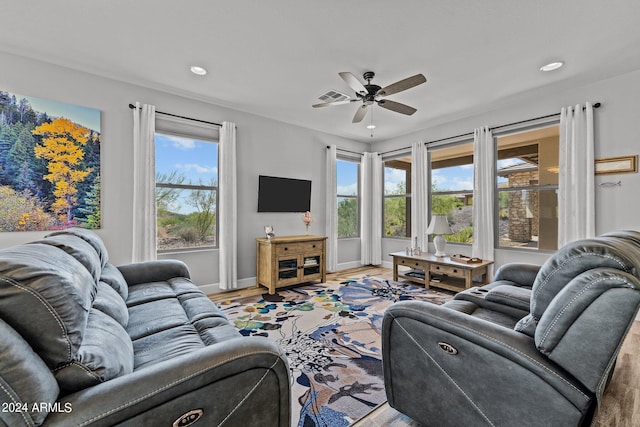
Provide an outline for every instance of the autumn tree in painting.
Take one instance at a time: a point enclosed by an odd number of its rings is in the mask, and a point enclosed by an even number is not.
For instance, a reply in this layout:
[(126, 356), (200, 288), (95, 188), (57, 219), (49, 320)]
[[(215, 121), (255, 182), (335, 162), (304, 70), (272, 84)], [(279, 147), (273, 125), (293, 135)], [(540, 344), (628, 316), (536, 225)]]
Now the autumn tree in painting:
[(77, 201), (77, 185), (83, 181), (91, 172), (92, 168), (83, 168), (82, 163), (84, 152), (83, 148), (91, 136), (90, 130), (65, 118), (57, 118), (49, 123), (44, 123), (35, 128), (32, 134), (42, 136), (42, 144), (34, 147), (35, 157), (47, 160), (47, 174), (43, 177), (55, 186), (53, 193), (55, 200), (51, 207), (69, 226), (73, 224), (73, 208)]

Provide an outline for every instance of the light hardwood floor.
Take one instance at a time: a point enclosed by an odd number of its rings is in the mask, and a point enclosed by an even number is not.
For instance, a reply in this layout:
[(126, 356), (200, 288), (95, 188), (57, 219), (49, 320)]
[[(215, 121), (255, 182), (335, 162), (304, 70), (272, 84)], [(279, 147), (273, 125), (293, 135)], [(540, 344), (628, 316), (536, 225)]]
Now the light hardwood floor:
[[(635, 321), (622, 346), (612, 380), (604, 394), (600, 408), (592, 424), (595, 427), (635, 427), (640, 426), (640, 321)], [(420, 424), (395, 410), (385, 403), (364, 418), (353, 424), (354, 427), (416, 427)], [(363, 267), (337, 273), (328, 274), (328, 280), (355, 275), (369, 274), (383, 278), (392, 279), (392, 269), (372, 267)], [(215, 302), (265, 293), (266, 287), (257, 288), (253, 287), (240, 290), (211, 295), (210, 298)]]

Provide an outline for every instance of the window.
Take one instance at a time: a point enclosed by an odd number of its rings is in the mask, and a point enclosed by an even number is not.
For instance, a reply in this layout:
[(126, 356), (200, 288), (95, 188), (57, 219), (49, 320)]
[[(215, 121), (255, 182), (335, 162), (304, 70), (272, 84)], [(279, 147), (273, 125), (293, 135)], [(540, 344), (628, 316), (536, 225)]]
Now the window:
[(338, 222), (338, 238), (359, 237), (359, 164), (353, 161), (337, 159), (336, 163), (337, 187), (337, 204), (338, 210), (337, 214)]
[(453, 234), (443, 236), (450, 242), (465, 243), (469, 244), (473, 242), (473, 226), (472, 222), (474, 174), (473, 155), (473, 142), (439, 148), (431, 150), (431, 198), (430, 205), (432, 214), (446, 215)]
[(177, 136), (156, 132), (155, 137), (157, 229), (157, 246), (159, 252), (184, 249), (217, 247), (218, 147), (217, 142), (182, 136)]
[(498, 200), (498, 247), (557, 250), (558, 210), (557, 196), (559, 165), (559, 125), (523, 132), (497, 137), (497, 162), (496, 173)]
[(384, 166), (383, 229), (383, 237), (410, 237), (411, 233), (411, 166), (411, 157), (404, 157), (385, 161)]

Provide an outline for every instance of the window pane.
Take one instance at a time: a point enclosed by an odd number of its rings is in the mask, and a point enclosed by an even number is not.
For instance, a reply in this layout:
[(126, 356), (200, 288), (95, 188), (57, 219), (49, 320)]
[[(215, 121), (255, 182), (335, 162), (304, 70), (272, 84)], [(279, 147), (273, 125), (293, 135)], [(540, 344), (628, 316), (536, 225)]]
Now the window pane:
[(358, 206), (359, 178), (358, 174), (359, 170), (359, 163), (353, 161), (341, 160), (336, 160), (337, 203), (338, 238), (346, 238), (359, 236), (359, 211)]
[(384, 197), (384, 236), (389, 237), (408, 237), (407, 228), (407, 198), (403, 196), (398, 197)]
[(472, 221), (473, 201), (473, 193), (457, 193), (455, 194), (432, 194), (431, 201), (431, 208), (432, 214), (446, 215), (453, 234), (444, 236), (447, 241), (459, 243), (473, 243), (473, 225)]
[(504, 247), (513, 247), (554, 250), (557, 248), (557, 190), (533, 190), (499, 191), (499, 246)]
[(157, 207), (157, 230), (158, 250), (178, 249), (208, 246), (216, 246), (216, 219), (217, 215), (216, 190), (195, 190), (157, 187), (156, 191)]
[(411, 169), (411, 156), (407, 157), (398, 157), (384, 162), (384, 181), (383, 230), (383, 237), (410, 237), (411, 219), (410, 197), (411, 191), (410, 183)]
[(407, 170), (403, 169), (388, 167), (384, 167), (384, 195), (393, 195), (406, 194), (407, 190)]
[(354, 196), (358, 195), (358, 163), (348, 161), (336, 160), (337, 182), (337, 194), (340, 196)]
[(338, 238), (355, 237), (359, 235), (358, 224), (358, 199), (354, 198), (338, 197)]
[[(156, 133), (155, 137), (157, 229), (158, 250), (169, 250), (200, 247), (216, 247), (216, 229), (218, 170), (218, 144), (213, 142)], [(184, 188), (184, 186), (197, 186), (194, 188)], [(209, 188), (196, 188), (202, 186)]]
[[(498, 226), (499, 247), (556, 250), (558, 229), (557, 212), (557, 191), (559, 171), (559, 126), (552, 126), (503, 136), (497, 138), (498, 158), (496, 166), (496, 177), (498, 188)], [(547, 186), (542, 190), (535, 190), (540, 186)]]
[(213, 182), (218, 183), (218, 161), (217, 144), (213, 142), (203, 141), (180, 137), (161, 134), (155, 134), (156, 167), (156, 181), (162, 183), (208, 185)]
[(431, 214), (446, 215), (453, 234), (443, 236), (447, 241), (467, 244), (473, 243), (473, 226), (472, 221), (474, 176), (473, 155), (473, 143), (465, 143), (436, 149), (431, 152)]

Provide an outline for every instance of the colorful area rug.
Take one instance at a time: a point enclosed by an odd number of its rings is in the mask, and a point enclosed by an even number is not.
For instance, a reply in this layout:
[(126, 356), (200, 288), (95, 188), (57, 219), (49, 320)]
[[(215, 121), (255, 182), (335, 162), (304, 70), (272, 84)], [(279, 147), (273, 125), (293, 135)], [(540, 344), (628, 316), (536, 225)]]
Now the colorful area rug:
[(266, 294), (220, 303), (220, 307), (244, 336), (265, 336), (277, 342), (287, 355), (291, 371), (292, 411), (292, 426), (312, 426), (331, 427), (348, 426), (366, 415), (386, 400), (384, 388), (381, 352), (381, 330), (384, 311), (389, 305), (402, 300), (422, 300), (440, 305), (452, 298), (451, 294), (427, 289), (422, 287), (370, 277), (363, 277), (281, 290), (273, 295)]

